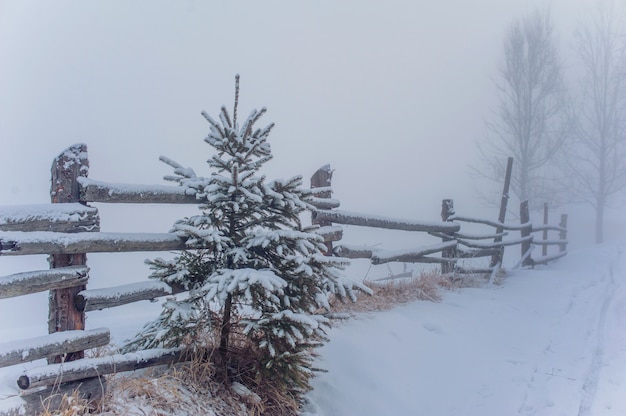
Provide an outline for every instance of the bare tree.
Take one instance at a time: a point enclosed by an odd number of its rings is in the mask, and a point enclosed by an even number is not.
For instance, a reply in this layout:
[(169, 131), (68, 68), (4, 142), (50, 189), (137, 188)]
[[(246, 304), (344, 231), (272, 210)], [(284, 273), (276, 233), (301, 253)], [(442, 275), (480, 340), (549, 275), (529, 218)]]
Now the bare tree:
[(475, 168), (479, 175), (494, 181), (502, 181), (507, 157), (512, 156), (515, 161), (511, 185), (512, 191), (520, 200), (531, 200), (531, 206), (540, 204), (555, 194), (550, 188), (547, 164), (563, 144), (569, 126), (561, 63), (549, 11), (536, 11), (514, 20), (508, 29), (503, 46), (504, 58), (495, 81), (498, 89), (499, 103), (492, 119), (487, 122), (487, 135), (479, 145), (482, 161), (480, 168)]
[(626, 34), (623, 20), (610, 3), (599, 8), (590, 20), (579, 27), (576, 33), (576, 44), (581, 66), (580, 95), (576, 108), (576, 118), (573, 143), (568, 147), (567, 156), (569, 177), (572, 181), (571, 191), (579, 198), (591, 204), (596, 211), (595, 228), (595, 241), (600, 244), (604, 238), (604, 212), (611, 196), (626, 187)]

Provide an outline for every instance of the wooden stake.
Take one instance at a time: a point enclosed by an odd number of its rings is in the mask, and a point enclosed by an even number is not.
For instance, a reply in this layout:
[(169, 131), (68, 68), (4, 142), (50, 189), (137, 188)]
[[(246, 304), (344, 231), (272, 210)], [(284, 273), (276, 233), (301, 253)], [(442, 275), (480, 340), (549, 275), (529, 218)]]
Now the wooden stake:
[[(507, 205), (509, 197), (509, 191), (511, 179), (513, 161), (513, 157), (509, 157), (507, 161), (507, 165), (504, 184), (503, 189), (499, 214), (498, 221), (501, 224), (505, 221)], [(494, 267), (502, 263), (504, 251), (504, 248), (501, 248), (500, 252), (496, 255), (492, 256), (490, 267)], [(502, 226), (498, 226), (496, 229), (496, 234), (499, 234), (503, 232)], [(493, 241), (497, 243), (502, 241), (502, 237), (496, 237)]]
[[(449, 218), (455, 214), (454, 203), (452, 199), (443, 199), (442, 202), (442, 206), (441, 215), (442, 221), (447, 222), (451, 221)], [(456, 257), (456, 245), (453, 247), (445, 248), (442, 252), (442, 259), (450, 259)], [(441, 266), (441, 273), (444, 274), (454, 272), (456, 264), (455, 262), (444, 262)], [(442, 238), (443, 243), (454, 240), (454, 233), (448, 233), (443, 233), (447, 236)]]
[[(316, 171), (311, 178), (311, 188), (330, 188), (332, 179), (333, 171), (328, 163)], [(326, 255), (331, 257), (333, 253), (333, 241), (326, 241), (325, 244), (327, 248)], [(325, 191), (318, 194), (317, 196), (324, 199), (331, 198), (332, 191)], [(328, 221), (321, 221), (317, 223), (322, 227), (332, 226), (332, 222)], [(314, 211), (312, 221), (315, 221), (316, 214)]]
[[(51, 203), (60, 203), (79, 202), (80, 196), (77, 178), (81, 176), (87, 177), (89, 163), (87, 157), (87, 147), (83, 144), (77, 144), (67, 149), (53, 161), (51, 172), (52, 177), (51, 186)], [(75, 297), (80, 291), (86, 289), (86, 284), (73, 287), (53, 290), (49, 292), (49, 308), (48, 327), (49, 333), (70, 330), (85, 330), (85, 314), (77, 309), (74, 304)], [(50, 268), (86, 265), (86, 253), (76, 254), (57, 254), (49, 256)], [(84, 350), (70, 353), (65, 356), (56, 356), (48, 360), (51, 363), (59, 363), (63, 361), (71, 361), (84, 358)]]
[[(523, 238), (530, 236), (532, 229), (532, 225), (530, 225), (521, 230), (521, 236), (523, 240), (521, 244), (521, 255), (523, 259), (522, 266), (532, 266), (533, 262), (531, 256), (526, 255), (531, 247), (531, 240), (526, 240)], [(529, 223), (530, 220), (529, 215), (529, 209), (528, 200), (526, 200), (521, 202), (520, 207), (520, 222), (523, 224)]]
[(559, 238), (564, 242), (559, 246), (559, 251), (564, 253), (567, 249), (567, 225), (568, 215), (566, 214), (561, 214), (561, 219), (559, 225), (562, 229), (559, 234)]

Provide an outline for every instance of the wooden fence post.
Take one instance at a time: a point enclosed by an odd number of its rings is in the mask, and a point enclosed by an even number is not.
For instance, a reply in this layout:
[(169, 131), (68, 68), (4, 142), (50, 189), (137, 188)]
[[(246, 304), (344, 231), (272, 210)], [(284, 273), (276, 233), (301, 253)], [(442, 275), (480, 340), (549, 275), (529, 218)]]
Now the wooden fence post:
[[(531, 241), (523, 240), (521, 246), (522, 266), (532, 266), (533, 262), (529, 252), (531, 248)], [(528, 200), (526, 200), (521, 202), (520, 207), (520, 220), (521, 224), (525, 224), (530, 222), (529, 209)], [(532, 225), (528, 225), (528, 226), (521, 229), (521, 235), (522, 239), (531, 235)]]
[[(80, 176), (87, 177), (89, 164), (87, 157), (87, 147), (83, 144), (76, 144), (67, 149), (53, 161), (51, 172), (52, 177), (51, 190), (51, 203), (74, 203), (79, 202), (79, 185), (76, 179)], [(86, 289), (85, 285), (49, 291), (49, 308), (48, 327), (49, 333), (70, 330), (85, 330), (85, 314), (76, 308), (74, 302), (75, 296), (82, 290)], [(86, 254), (81, 253), (77, 254), (54, 254), (49, 257), (50, 268), (56, 268), (70, 266), (86, 265)], [(64, 357), (58, 356), (49, 359), (49, 363), (59, 363), (63, 361), (71, 361), (84, 358), (84, 351), (69, 353)]]
[[(504, 223), (506, 216), (507, 205), (509, 197), (509, 191), (512, 173), (513, 157), (508, 157), (504, 183), (498, 220), (499, 223)], [(504, 251), (504, 247), (501, 247), (498, 253), (493, 255), (491, 259), (490, 267), (494, 267), (502, 263)], [(503, 228), (499, 225), (496, 229), (496, 234), (502, 234)], [(502, 236), (498, 236), (494, 238), (494, 243), (498, 243), (502, 241)]]
[[(331, 187), (331, 184), (333, 172), (329, 164), (327, 164), (318, 169), (312, 176), (310, 182), (312, 188), (316, 188)], [(327, 248), (326, 255), (331, 257), (333, 253), (333, 245), (332, 241), (327, 241), (325, 244)], [(332, 192), (329, 189), (328, 191), (320, 192), (317, 197), (324, 198), (329, 198), (332, 196)], [(329, 226), (333, 224), (328, 221), (319, 222), (320, 227)], [(315, 213), (313, 213), (313, 220), (315, 216)]]
[[(454, 203), (452, 199), (443, 199), (442, 204), (441, 215), (442, 221), (446, 222), (451, 221), (449, 218), (455, 214)], [(454, 272), (455, 268), (455, 263), (446, 261), (442, 263), (441, 268), (441, 273), (444, 274)], [(447, 259), (456, 258), (456, 248), (447, 248), (442, 251), (442, 258)], [(450, 241), (454, 239), (454, 233), (444, 233), (450, 237), (441, 238), (443, 242)]]
[[(548, 203), (544, 201), (543, 210), (543, 222), (544, 226), (548, 226)], [(546, 256), (547, 255), (548, 247), (545, 243), (542, 247), (542, 256)], [(543, 232), (542, 236), (544, 242), (548, 239), (548, 230), (544, 228)]]
[(566, 214), (561, 214), (561, 218), (559, 226), (563, 229), (559, 232), (559, 239), (565, 242), (559, 244), (559, 251), (561, 252), (565, 252), (567, 248), (567, 225), (568, 215)]

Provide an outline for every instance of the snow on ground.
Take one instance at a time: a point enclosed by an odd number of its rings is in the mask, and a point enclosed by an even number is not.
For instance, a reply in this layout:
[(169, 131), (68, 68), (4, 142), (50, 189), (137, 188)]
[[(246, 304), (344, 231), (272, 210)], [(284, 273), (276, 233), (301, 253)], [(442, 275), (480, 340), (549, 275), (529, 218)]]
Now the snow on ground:
[(329, 370), (314, 381), (314, 391), (308, 394), (309, 403), (303, 414), (316, 416), (404, 414), (484, 416), (489, 415), (626, 415), (626, 266), (625, 245), (607, 245), (575, 253), (544, 269), (512, 271), (501, 285), (464, 289), (445, 295), (441, 303), (417, 302), (386, 312), (364, 315), (332, 330), (329, 343), (321, 351), (320, 366)]
[[(626, 415), (626, 248), (626, 244), (607, 244), (574, 251), (552, 265), (531, 270), (510, 270), (501, 285), (462, 289), (444, 294), (441, 303), (416, 302), (385, 312), (364, 314), (333, 329), (330, 334), (331, 342), (322, 349), (317, 365), (328, 370), (313, 381), (314, 390), (307, 395), (308, 404), (302, 416), (412, 414), (469, 416), (502, 415), (581, 416)], [(89, 326), (109, 326), (116, 342), (130, 335), (158, 309), (157, 304), (139, 303), (89, 314)], [(0, 411), (16, 403), (16, 380), (25, 364), (0, 370)], [(26, 332), (28, 328), (20, 327), (13, 335)], [(128, 316), (136, 316), (133, 326)]]

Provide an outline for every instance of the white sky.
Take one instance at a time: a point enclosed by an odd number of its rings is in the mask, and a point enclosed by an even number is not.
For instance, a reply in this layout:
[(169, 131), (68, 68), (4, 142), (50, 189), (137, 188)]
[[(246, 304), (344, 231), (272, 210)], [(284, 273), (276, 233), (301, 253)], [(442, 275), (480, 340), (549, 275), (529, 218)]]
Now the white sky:
[[(484, 121), (493, 105), (493, 85), (489, 77), (496, 73), (504, 30), (512, 18), (548, 1), (461, 0), (433, 1), (262, 1), (90, 1), (42, 1), (0, 0), (0, 170), (4, 179), (0, 184), (0, 203), (48, 202), (48, 170), (54, 156), (76, 141), (88, 144), (92, 179), (136, 183), (158, 183), (170, 169), (156, 160), (162, 153), (202, 173), (211, 148), (202, 141), (209, 127), (199, 114), (202, 109), (216, 115), (222, 103), (232, 107), (234, 74), (242, 74), (241, 111), (247, 114), (252, 107), (269, 107), (263, 122), (278, 124), (270, 138), (275, 158), (267, 170), (269, 178), (302, 174), (307, 178), (320, 166), (329, 162), (335, 169), (336, 196), (349, 209), (406, 217), (428, 212), (436, 219), (442, 197), (462, 198), (456, 205), (472, 201), (466, 166), (475, 161), (474, 142), (484, 131)], [(570, 36), (573, 21), (582, 15), (581, 4), (592, 0), (559, 0), (549, 6), (564, 40)]]

